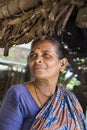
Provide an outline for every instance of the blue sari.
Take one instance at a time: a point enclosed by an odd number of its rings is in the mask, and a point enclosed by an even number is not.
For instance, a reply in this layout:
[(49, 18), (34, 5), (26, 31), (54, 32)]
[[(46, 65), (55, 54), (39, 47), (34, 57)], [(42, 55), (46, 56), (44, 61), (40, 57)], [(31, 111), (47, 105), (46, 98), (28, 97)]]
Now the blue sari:
[(58, 87), (57, 85), (57, 89), (55, 93), (51, 98), (43, 107), (41, 110), (36, 116), (30, 130), (49, 130), (47, 129), (52, 130), (87, 130), (87, 126), (86, 121), (84, 116), (83, 111), (76, 97), (68, 90), (62, 87)]

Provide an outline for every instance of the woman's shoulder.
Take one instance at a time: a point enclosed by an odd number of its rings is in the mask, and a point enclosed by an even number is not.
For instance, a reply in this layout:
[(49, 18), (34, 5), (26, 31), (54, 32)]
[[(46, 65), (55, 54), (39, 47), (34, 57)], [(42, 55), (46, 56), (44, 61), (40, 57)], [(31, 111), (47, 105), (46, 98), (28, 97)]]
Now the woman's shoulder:
[(6, 104), (6, 101), (8, 103), (9, 101), (9, 104), (17, 104), (15, 105), (19, 104), (23, 106), (26, 104), (28, 105), (31, 101), (31, 96), (26, 86), (24, 85), (26, 84), (18, 84), (11, 86), (7, 91), (5, 95), (3, 100), (3, 104)]
[[(23, 82), (25, 83), (17, 84), (16, 84), (10, 87), (7, 91), (14, 92), (20, 92), (21, 94), (22, 91), (26, 91), (26, 89), (30, 87), (31, 87), (32, 82)], [(28, 83), (28, 87), (27, 86)]]
[(6, 95), (6, 96), (11, 97), (11, 96), (14, 97), (12, 96), (19, 98), (30, 98), (31, 96), (30, 89), (31, 91), (32, 86), (32, 82), (25, 82), (21, 84), (17, 84), (12, 86), (7, 90)]
[(21, 84), (17, 84), (10, 87), (7, 91), (5, 95), (6, 98), (13, 98), (11, 97), (17, 98), (21, 98), (26, 97), (26, 98), (30, 96), (28, 95), (30, 95), (28, 90), (25, 84), (25, 83)]
[(64, 96), (68, 96), (72, 98), (76, 99), (76, 97), (73, 92), (66, 88), (61, 86), (60, 89), (60, 90), (63, 94)]
[(69, 99), (73, 102), (75, 103), (75, 102), (79, 103), (79, 102), (75, 94), (70, 90), (66, 88), (63, 88), (64, 97), (67, 99)]
[(18, 84), (11, 86), (7, 91), (7, 93), (20, 93), (26, 89), (24, 84)]

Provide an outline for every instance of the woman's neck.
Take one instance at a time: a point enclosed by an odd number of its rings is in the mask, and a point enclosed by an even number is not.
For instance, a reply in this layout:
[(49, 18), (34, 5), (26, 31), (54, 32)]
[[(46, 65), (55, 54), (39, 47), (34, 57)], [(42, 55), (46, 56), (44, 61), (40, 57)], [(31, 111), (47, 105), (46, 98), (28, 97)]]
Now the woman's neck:
[(49, 97), (53, 95), (55, 93), (57, 82), (50, 81), (52, 82), (45, 80), (35, 80), (34, 83), (36, 87), (40, 92), (41, 93), (45, 96)]

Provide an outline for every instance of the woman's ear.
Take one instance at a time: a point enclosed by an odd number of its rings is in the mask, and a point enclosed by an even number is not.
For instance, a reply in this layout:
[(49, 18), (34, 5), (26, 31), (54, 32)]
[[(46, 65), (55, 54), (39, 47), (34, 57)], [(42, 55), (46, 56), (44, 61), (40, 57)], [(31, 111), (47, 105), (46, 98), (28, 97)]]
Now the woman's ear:
[(62, 60), (61, 58), (60, 65), (60, 70), (62, 73), (63, 69), (64, 71), (66, 67), (68, 63), (68, 62), (67, 58), (63, 58)]

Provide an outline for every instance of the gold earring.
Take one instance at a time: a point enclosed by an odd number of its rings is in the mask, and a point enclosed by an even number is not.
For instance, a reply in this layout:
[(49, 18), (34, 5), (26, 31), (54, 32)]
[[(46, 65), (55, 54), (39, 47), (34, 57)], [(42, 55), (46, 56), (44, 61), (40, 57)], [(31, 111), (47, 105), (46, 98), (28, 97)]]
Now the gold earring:
[(61, 72), (63, 72), (62, 68), (60, 71)]

